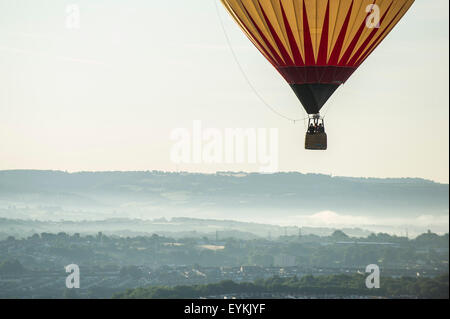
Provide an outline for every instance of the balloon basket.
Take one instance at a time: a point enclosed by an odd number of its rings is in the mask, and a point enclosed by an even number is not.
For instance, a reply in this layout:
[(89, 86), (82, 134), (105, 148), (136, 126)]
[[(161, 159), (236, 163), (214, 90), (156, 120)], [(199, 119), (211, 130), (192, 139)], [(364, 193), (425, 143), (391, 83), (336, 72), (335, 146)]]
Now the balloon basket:
[(316, 133), (312, 134), (307, 132), (305, 140), (305, 149), (308, 150), (327, 150), (327, 134), (325, 133)]

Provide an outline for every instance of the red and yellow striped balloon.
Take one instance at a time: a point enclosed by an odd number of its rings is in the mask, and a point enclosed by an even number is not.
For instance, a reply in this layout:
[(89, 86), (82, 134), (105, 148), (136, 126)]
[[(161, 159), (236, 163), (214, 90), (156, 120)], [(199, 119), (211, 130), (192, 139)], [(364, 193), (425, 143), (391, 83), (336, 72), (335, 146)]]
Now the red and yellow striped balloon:
[(317, 114), (339, 85), (344, 83), (384, 39), (410, 8), (415, 0), (220, 0), (248, 37), (259, 50), (273, 65), (292, 87), (309, 114)]

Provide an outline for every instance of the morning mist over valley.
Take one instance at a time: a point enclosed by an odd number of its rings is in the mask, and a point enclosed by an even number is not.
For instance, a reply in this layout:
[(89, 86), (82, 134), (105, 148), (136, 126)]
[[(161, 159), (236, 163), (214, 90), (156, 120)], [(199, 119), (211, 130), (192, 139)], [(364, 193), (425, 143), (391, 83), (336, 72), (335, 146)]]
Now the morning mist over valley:
[[(283, 226), (319, 228), (359, 228), (369, 231), (403, 235), (407, 232), (412, 236), (431, 230), (438, 233), (448, 232), (448, 185), (435, 183), (427, 180), (407, 178), (403, 179), (351, 178), (315, 174), (287, 173), (267, 174), (222, 172), (211, 174), (148, 172), (90, 172), (70, 173), (58, 171), (13, 170), (0, 172), (0, 218), (45, 221), (99, 221), (109, 219), (138, 219), (146, 221), (165, 219), (168, 227), (171, 218), (206, 219), (220, 221), (224, 220)], [(165, 230), (154, 225), (149, 230), (156, 232)], [(231, 225), (222, 225), (222, 229), (233, 229)]]

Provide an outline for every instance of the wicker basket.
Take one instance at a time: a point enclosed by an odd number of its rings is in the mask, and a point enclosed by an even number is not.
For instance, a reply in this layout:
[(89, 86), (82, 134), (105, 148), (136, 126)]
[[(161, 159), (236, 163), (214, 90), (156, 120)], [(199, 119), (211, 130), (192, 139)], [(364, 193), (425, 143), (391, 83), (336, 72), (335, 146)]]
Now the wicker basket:
[(306, 135), (305, 144), (305, 149), (310, 150), (327, 150), (327, 134), (325, 133), (319, 133), (311, 134), (307, 133)]

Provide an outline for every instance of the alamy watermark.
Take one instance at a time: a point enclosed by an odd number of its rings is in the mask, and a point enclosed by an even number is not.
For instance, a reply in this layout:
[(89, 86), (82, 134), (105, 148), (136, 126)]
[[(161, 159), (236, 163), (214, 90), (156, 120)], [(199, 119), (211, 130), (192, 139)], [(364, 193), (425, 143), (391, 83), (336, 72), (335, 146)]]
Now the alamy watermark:
[(366, 287), (369, 289), (379, 289), (380, 287), (380, 270), (378, 265), (373, 264), (366, 266), (366, 273), (370, 273), (370, 274), (366, 279)]
[(72, 264), (65, 267), (65, 269), (66, 273), (70, 273), (71, 274), (67, 276), (66, 281), (66, 288), (71, 289), (79, 289), (80, 287), (80, 270), (79, 266), (75, 264)]
[(80, 9), (78, 5), (76, 4), (70, 4), (66, 6), (66, 15), (65, 24), (66, 28), (72, 30), (76, 29), (80, 29)]
[(369, 14), (366, 20), (366, 25), (368, 29), (380, 28), (380, 22), (381, 24), (380, 15), (380, 10), (379, 6), (375, 4), (371, 4), (366, 7), (366, 12), (369, 13)]
[(193, 122), (192, 129), (182, 128), (177, 128), (172, 131), (170, 135), (170, 139), (175, 142), (171, 149), (170, 158), (173, 163), (178, 164), (252, 164), (259, 165), (259, 171), (262, 173), (273, 173), (278, 170), (279, 162), (279, 130), (276, 128), (228, 128), (224, 129), (212, 128), (204, 128), (201, 121), (198, 120)]

